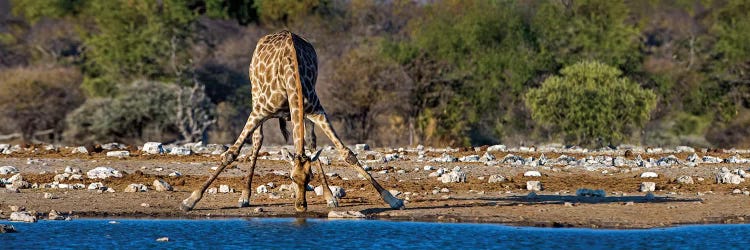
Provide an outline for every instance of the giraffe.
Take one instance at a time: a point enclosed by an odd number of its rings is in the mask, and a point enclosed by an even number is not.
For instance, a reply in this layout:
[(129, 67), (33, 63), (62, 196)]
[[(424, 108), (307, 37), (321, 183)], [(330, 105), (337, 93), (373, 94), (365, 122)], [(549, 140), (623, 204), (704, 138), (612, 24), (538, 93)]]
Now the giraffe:
[[(361, 165), (353, 152), (345, 146), (336, 133), (315, 92), (315, 84), (317, 77), (317, 55), (312, 45), (303, 38), (285, 30), (265, 36), (258, 41), (249, 69), (252, 97), (252, 110), (242, 131), (235, 142), (221, 157), (220, 165), (204, 184), (192, 192), (190, 196), (181, 202), (180, 208), (185, 211), (192, 210), (208, 187), (223, 170), (235, 160), (248, 136), (253, 133), (253, 150), (251, 158), (251, 171), (248, 177), (248, 182), (238, 202), (239, 207), (249, 205), (250, 184), (257, 156), (262, 140), (262, 123), (271, 118), (285, 119), (289, 117), (292, 123), (292, 133), (295, 152), (290, 154), (293, 166), (291, 177), (297, 188), (294, 206), (296, 211), (301, 212), (306, 211), (305, 187), (310, 180), (312, 162), (317, 160), (320, 150), (311, 158), (305, 154), (304, 143), (306, 130), (305, 119), (318, 126), (331, 141), (345, 162), (368, 180), (384, 200), (391, 208), (398, 209), (405, 207), (403, 201), (394, 197), (389, 191), (381, 187), (378, 183)], [(329, 206), (338, 204), (329, 200)], [(310, 144), (315, 144), (312, 138)], [(330, 192), (327, 187), (323, 190)], [(310, 132), (311, 137), (315, 134)]]

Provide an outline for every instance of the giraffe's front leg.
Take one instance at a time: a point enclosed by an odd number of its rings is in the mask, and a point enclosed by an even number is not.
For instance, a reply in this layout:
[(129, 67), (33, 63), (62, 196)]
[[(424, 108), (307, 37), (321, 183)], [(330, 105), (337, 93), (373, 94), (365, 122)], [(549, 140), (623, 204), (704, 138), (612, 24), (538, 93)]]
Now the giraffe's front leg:
[(192, 210), (197, 203), (202, 199), (202, 196), (205, 191), (224, 169), (234, 161), (239, 153), (242, 146), (250, 133), (253, 133), (266, 117), (266, 115), (255, 113), (251, 113), (242, 132), (235, 143), (221, 156), (221, 163), (214, 173), (207, 180), (202, 186), (192, 192), (190, 196), (181, 202), (180, 209), (186, 212)]
[(263, 128), (261, 125), (253, 134), (252, 140), (253, 146), (250, 158), (250, 167), (249, 172), (247, 176), (247, 181), (246, 185), (243, 189), (238, 202), (238, 207), (250, 207), (250, 197), (252, 193), (252, 181), (257, 161), (258, 155), (262, 145), (263, 139)]

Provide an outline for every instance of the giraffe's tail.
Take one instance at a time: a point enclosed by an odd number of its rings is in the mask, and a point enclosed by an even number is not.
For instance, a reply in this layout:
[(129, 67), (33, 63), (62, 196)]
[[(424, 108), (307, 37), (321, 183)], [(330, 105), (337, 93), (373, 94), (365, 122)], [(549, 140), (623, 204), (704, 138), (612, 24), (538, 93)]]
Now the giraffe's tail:
[(282, 136), (283, 136), (284, 142), (288, 142), (289, 138), (289, 131), (287, 128), (287, 124), (285, 118), (278, 118), (278, 122), (280, 131)]

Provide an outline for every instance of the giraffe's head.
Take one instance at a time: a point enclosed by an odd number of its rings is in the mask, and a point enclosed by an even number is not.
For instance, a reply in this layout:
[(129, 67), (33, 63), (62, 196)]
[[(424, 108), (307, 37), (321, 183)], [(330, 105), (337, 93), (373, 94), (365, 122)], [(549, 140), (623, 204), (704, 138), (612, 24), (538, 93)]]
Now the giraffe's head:
[[(312, 157), (305, 154), (298, 155), (287, 150), (282, 148), (282, 155), (289, 160), (292, 166), (292, 178), (295, 178), (294, 174), (296, 169), (300, 169), (305, 173), (311, 173), (312, 166), (310, 165), (314, 162), (317, 161), (323, 149), (321, 149), (314, 153)], [(305, 178), (311, 178), (308, 174)]]

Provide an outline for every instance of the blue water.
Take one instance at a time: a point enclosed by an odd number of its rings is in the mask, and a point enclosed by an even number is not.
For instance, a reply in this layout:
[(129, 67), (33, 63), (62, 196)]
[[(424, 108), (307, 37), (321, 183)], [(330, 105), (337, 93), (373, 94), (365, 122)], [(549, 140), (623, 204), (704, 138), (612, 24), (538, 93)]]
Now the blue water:
[[(252, 248), (257, 249), (404, 249), (551, 249), (690, 249), (697, 248), (750, 249), (750, 225), (703, 225), (641, 230), (570, 229), (518, 227), (489, 224), (427, 223), (419, 222), (400, 222), (376, 220), (337, 220), (278, 218), (270, 219), (185, 220), (97, 219), (81, 219), (70, 221), (41, 221), (37, 223), (4, 223), (14, 225), (19, 233), (0, 234), (0, 249), (222, 249)], [(159, 237), (168, 237), (170, 242), (156, 242)], [(109, 224), (113, 220), (119, 224)]]

